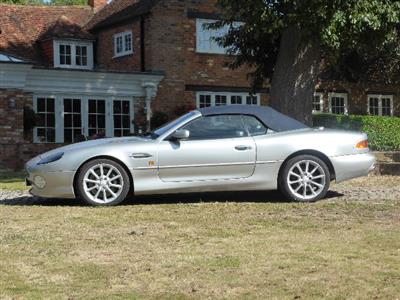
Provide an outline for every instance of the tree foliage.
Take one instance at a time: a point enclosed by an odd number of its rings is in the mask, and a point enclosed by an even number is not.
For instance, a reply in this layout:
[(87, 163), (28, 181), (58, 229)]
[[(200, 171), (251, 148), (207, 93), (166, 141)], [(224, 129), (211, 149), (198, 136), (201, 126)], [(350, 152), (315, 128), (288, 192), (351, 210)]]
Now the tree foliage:
[[(231, 67), (237, 67), (247, 63), (256, 68), (252, 75), (256, 86), (261, 84), (273, 75), (282, 35), (287, 29), (294, 26), (302, 32), (302, 42), (316, 44), (320, 47), (325, 69), (329, 66), (331, 72), (352, 80), (373, 80), (389, 82), (399, 80), (400, 68), (400, 39), (399, 34), (400, 12), (400, 1), (380, 0), (218, 0), (225, 19), (212, 26), (217, 27), (231, 24), (229, 33), (218, 41), (224, 46), (230, 48), (230, 52), (237, 54)], [(242, 21), (243, 25), (239, 27), (232, 25), (238, 20)]]

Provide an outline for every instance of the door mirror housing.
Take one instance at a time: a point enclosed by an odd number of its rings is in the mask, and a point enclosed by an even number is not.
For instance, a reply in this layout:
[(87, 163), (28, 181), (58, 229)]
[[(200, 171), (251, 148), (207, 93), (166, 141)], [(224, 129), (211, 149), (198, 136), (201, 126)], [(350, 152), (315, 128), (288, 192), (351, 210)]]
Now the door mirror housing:
[(170, 140), (178, 141), (181, 140), (185, 140), (189, 138), (190, 134), (189, 130), (183, 129), (178, 129), (170, 136)]

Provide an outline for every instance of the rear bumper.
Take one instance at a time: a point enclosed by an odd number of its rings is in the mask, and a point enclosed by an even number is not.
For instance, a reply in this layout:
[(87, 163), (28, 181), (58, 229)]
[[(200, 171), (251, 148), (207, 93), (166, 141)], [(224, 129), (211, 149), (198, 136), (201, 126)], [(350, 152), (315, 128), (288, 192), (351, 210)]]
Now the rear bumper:
[(376, 160), (375, 156), (369, 152), (368, 153), (340, 156), (330, 158), (334, 168), (337, 182), (348, 180), (354, 178), (366, 176), (374, 169)]

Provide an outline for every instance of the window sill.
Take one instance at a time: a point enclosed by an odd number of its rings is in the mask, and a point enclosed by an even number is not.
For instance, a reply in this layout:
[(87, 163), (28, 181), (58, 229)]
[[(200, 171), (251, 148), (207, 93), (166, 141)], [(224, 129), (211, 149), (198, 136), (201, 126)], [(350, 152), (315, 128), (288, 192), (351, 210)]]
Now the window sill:
[(130, 56), (131, 56), (135, 53), (133, 52), (128, 52), (130, 53), (126, 53), (115, 55), (111, 58), (114, 59), (124, 58)]
[(93, 66), (86, 66), (82, 67), (78, 66), (72, 66), (60, 65), (56, 65), (53, 67), (57, 69), (74, 70), (92, 70), (94, 69)]
[(237, 55), (235, 55), (226, 53), (210, 52), (205, 52), (196, 50), (195, 53), (199, 55), (217, 56), (233, 57)]
[(52, 142), (46, 142), (34, 141), (33, 144), (38, 145), (59, 145), (64, 143)]

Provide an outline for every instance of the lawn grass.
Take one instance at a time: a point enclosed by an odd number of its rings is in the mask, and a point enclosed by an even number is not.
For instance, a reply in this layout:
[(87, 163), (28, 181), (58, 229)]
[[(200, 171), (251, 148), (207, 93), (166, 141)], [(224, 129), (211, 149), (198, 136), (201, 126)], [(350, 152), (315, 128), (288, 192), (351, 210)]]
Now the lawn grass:
[(11, 190), (27, 190), (28, 188), (25, 184), (25, 180), (26, 174), (23, 172), (15, 172), (9, 171), (11, 172), (0, 172), (0, 189)]
[[(351, 298), (368, 299), (397, 299), (400, 293), (400, 200), (351, 202), (327, 200), (310, 205), (278, 202), (258, 203), (254, 202), (234, 203), (226, 202), (207, 203), (131, 204), (109, 208), (94, 208), (82, 206), (69, 206), (67, 201), (41, 206), (0, 206), (0, 298), (21, 299), (188, 299), (218, 298), (233, 299), (280, 299), (320, 298), (337, 299)], [(221, 193), (219, 201), (225, 201)]]

